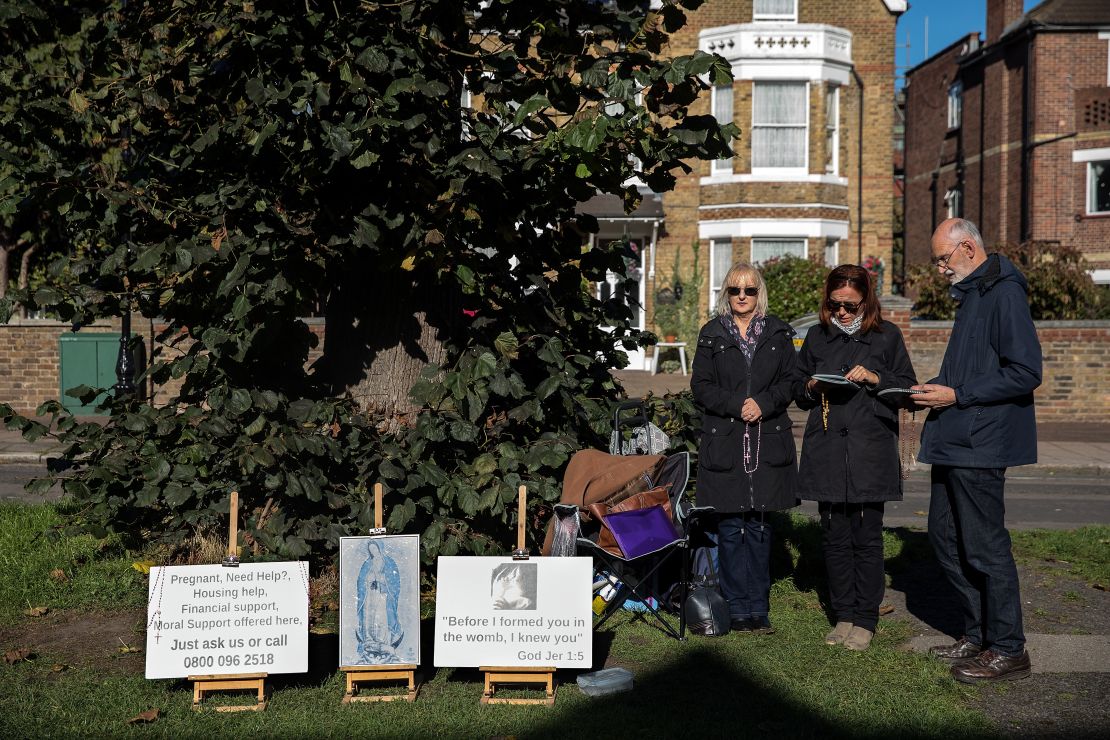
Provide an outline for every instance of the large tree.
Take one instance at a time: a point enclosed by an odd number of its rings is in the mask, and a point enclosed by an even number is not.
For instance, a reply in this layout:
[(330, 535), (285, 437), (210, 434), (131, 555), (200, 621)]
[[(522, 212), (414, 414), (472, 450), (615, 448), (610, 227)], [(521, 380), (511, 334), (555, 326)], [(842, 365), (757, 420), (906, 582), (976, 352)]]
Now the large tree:
[[(336, 547), (336, 537), (367, 527), (366, 484), (380, 479), (388, 485), (391, 529), (422, 532), (425, 555), (487, 551), (507, 540), (517, 484), (526, 483), (542, 500), (556, 498), (561, 469), (572, 450), (601, 443), (611, 402), (620, 394), (608, 370), (627, 361), (616, 343), (637, 341), (624, 304), (596, 299), (588, 286), (624, 268), (618, 247), (582, 248), (598, 224), (575, 209), (597, 191), (620, 194), (631, 209), (641, 196), (627, 181), (636, 174), (656, 190), (667, 190), (685, 159), (722, 157), (733, 131), (687, 109), (702, 88), (728, 78), (728, 63), (713, 55), (666, 56), (666, 38), (702, 0), (676, 0), (651, 13), (644, 2), (614, 1), (231, 2), (153, 0), (68, 5), (79, 22), (82, 73), (65, 93), (70, 117), (59, 126), (81, 137), (84, 152), (50, 145), (52, 133), (28, 124), (50, 153), (25, 166), (18, 181), (29, 203), (64, 204), (53, 212), (83, 252), (62, 264), (78, 282), (38, 291), (33, 298), (79, 323), (119, 311), (131, 294), (139, 311), (167, 321), (149, 374), (157, 384), (180, 378), (180, 392), (165, 406), (114, 397), (107, 426), (78, 424), (55, 404), (45, 405), (78, 468), (64, 485), (83, 505), (84, 524), (163, 539), (214, 525), (232, 487), (253, 502), (247, 532), (267, 550), (290, 557)], [(324, 357), (305, 369), (315, 338), (301, 318), (318, 306), (328, 316)], [(31, 4), (18, 17), (38, 44), (60, 33)], [(47, 427), (4, 412), (31, 437), (48, 432)]]

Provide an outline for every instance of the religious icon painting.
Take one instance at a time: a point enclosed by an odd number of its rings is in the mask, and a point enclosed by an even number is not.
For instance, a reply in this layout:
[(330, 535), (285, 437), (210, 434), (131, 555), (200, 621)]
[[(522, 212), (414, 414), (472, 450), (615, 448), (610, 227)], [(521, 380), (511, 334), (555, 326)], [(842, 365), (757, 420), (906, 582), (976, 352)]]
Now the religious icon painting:
[(339, 666), (345, 667), (420, 664), (420, 549), (419, 534), (366, 537), (344, 537), (340, 539)]

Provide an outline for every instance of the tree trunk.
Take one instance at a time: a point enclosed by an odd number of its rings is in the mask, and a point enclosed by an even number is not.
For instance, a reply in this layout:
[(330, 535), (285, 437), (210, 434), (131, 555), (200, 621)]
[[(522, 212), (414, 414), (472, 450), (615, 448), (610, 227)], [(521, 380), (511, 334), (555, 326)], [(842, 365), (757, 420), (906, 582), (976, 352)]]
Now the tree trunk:
[[(22, 253), (18, 282), (18, 286), (21, 290), (25, 290), (29, 284), (29, 273), (30, 259), (34, 253), (38, 250), (39, 244), (32, 244)], [(28, 315), (26, 304), (21, 305), (21, 318), (27, 319)]]
[(350, 392), (363, 410), (377, 420), (382, 431), (393, 431), (411, 423), (418, 408), (409, 397), (410, 390), (428, 364), (444, 365), (448, 357), (446, 343), (462, 322), (460, 302), (431, 275), (385, 271), (371, 267), (354, 278), (349, 274), (333, 284), (326, 311), (327, 321), (323, 356), (315, 367), (317, 377), (322, 378), (332, 394)]
[(11, 247), (5, 244), (0, 244), (0, 299), (6, 298), (9, 276), (9, 254)]
[(0, 299), (5, 298), (7, 294), (10, 275), (9, 264), (9, 256), (11, 252), (15, 250), (18, 245), (18, 241), (14, 239), (7, 229), (0, 229)]

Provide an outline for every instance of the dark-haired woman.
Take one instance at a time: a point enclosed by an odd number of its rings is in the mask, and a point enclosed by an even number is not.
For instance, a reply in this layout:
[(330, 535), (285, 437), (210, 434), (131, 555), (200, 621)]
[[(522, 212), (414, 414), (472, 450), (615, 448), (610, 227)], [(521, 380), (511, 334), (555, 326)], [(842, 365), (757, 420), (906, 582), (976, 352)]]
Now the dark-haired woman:
[[(875, 632), (885, 587), (882, 532), (884, 502), (903, 498), (898, 452), (898, 408), (905, 403), (905, 396), (880, 396), (878, 392), (891, 388), (908, 388), (917, 382), (900, 330), (882, 317), (880, 304), (867, 271), (856, 265), (842, 265), (832, 270), (826, 280), (819, 325), (809, 331), (799, 354), (793, 395), (800, 408), (810, 411), (802, 447), (798, 489), (800, 498), (818, 501), (824, 535), (823, 547), (827, 570), (830, 605), (837, 622), (824, 641), (859, 651), (867, 649)], [(824, 382), (813, 379), (815, 373), (843, 377), (848, 383)]]
[(716, 507), (720, 589), (729, 606), (732, 630), (768, 634), (773, 631), (769, 618), (771, 527), (766, 513), (795, 506), (796, 448), (787, 411), (792, 398), (793, 373), (796, 361), (792, 340), (795, 331), (785, 322), (767, 313), (767, 289), (760, 272), (748, 263), (736, 263), (725, 275), (715, 316), (700, 329), (690, 382), (695, 400), (704, 411), (698, 461), (697, 504)]

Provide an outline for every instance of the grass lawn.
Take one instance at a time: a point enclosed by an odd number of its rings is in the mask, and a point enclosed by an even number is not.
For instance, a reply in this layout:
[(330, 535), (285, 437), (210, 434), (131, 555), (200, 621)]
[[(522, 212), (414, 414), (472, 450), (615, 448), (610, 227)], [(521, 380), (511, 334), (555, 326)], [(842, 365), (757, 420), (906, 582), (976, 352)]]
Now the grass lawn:
[(73, 609), (146, 607), (146, 577), (131, 567), (132, 562), (114, 539), (98, 541), (89, 536), (65, 537), (51, 530), (62, 521), (54, 505), (31, 506), (0, 501), (0, 624), (10, 623), (31, 608), (44, 606), (54, 609)]
[[(629, 668), (636, 675), (634, 692), (591, 700), (576, 689), (573, 672), (563, 672), (556, 707), (480, 706), (481, 683), (478, 671), (431, 668), (431, 620), (426, 621), (424, 685), (417, 702), (342, 706), (343, 677), (335, 671), (335, 635), (313, 634), (308, 675), (274, 677), (271, 704), (263, 713), (222, 714), (192, 711), (189, 685), (182, 681), (147, 681), (141, 677), (141, 654), (120, 661), (118, 644), (89, 645), (85, 658), (64, 669), (47, 649), (33, 659), (0, 666), (0, 735), (5, 737), (116, 736), (226, 737), (250, 734), (277, 737), (552, 737), (572, 735), (687, 737), (980, 737), (991, 734), (989, 722), (967, 701), (977, 693), (952, 681), (941, 663), (899, 649), (909, 630), (901, 621), (883, 620), (872, 650), (861, 654), (825, 646), (820, 639), (829, 627), (815, 588), (817, 527), (801, 517), (780, 520), (772, 604), (776, 635), (732, 634), (722, 638), (697, 638), (679, 644), (627, 615), (612, 620), (595, 637), (595, 661)], [(117, 547), (82, 538), (49, 540), (36, 533), (58, 521), (53, 507), (0, 506), (0, 651), (14, 649), (50, 624), (24, 614), (27, 605), (46, 606), (66, 616), (69, 626), (144, 607), (146, 578), (131, 568), (132, 558)], [(154, 724), (127, 724), (127, 719), (154, 707), (162, 713)], [(129, 626), (133, 645), (143, 645), (141, 612)], [(51, 570), (65, 570), (65, 580), (50, 578)]]
[(1064, 566), (1070, 574), (1091, 584), (1099, 584), (1103, 589), (1110, 588), (1110, 526), (1089, 526), (1069, 531), (1043, 530), (1011, 531), (1014, 553), (1020, 559), (1031, 561), (1046, 561)]

